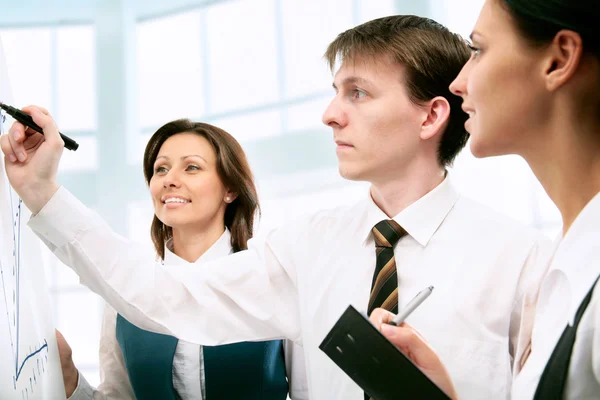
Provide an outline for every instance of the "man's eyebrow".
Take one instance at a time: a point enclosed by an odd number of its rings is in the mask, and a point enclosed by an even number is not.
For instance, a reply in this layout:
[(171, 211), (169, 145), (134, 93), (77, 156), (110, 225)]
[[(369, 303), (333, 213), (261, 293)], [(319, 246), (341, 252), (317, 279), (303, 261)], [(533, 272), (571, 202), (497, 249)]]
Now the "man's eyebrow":
[(482, 36), (478, 31), (474, 30), (469, 36), (469, 37), (471, 41), (475, 38), (473, 37)]
[[(363, 85), (367, 85), (367, 86), (371, 84), (370, 81), (367, 80), (363, 78), (356, 76), (350, 76), (345, 78), (340, 82), (341, 86), (355, 84)], [(334, 83), (332, 83), (332, 87), (336, 90), (338, 89), (337, 85)]]

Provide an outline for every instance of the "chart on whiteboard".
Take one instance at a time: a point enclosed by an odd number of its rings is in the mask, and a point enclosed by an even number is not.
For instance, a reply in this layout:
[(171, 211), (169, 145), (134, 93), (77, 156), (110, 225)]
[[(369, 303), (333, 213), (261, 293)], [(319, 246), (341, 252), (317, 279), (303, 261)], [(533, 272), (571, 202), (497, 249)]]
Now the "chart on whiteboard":
[[(40, 241), (27, 226), (30, 213), (16, 193), (9, 185), (4, 166), (4, 157), (0, 157), (0, 284), (0, 380), (0, 399), (64, 399), (65, 397), (48, 290), (45, 281), (45, 271), (42, 262)], [(0, 41), (0, 101), (10, 103), (11, 95), (5, 61)], [(5, 134), (9, 123), (4, 114), (0, 112), (0, 134)]]

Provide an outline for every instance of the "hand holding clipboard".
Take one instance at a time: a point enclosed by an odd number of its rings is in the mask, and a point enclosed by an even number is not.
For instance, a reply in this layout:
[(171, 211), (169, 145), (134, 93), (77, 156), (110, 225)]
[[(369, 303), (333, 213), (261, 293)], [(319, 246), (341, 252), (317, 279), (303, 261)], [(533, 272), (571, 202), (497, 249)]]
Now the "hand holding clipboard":
[[(320, 345), (321, 349), (351, 378), (367, 393), (376, 400), (389, 400), (401, 398), (410, 399), (448, 399), (447, 391), (452, 398), (456, 397), (452, 383), (443, 365), (435, 353), (412, 328), (387, 326), (387, 328), (397, 330), (399, 343), (405, 342), (410, 348), (409, 354), (416, 356), (415, 360), (408, 357), (404, 352), (391, 342), (371, 323), (366, 315), (359, 313), (354, 307), (349, 306)], [(428, 288), (418, 294), (396, 318), (392, 319), (393, 314), (381, 310), (373, 312), (372, 319), (379, 325), (392, 322), (400, 324), (406, 316), (428, 297), (432, 288)], [(442, 389), (420, 370), (420, 366), (428, 369), (428, 375), (441, 385)]]

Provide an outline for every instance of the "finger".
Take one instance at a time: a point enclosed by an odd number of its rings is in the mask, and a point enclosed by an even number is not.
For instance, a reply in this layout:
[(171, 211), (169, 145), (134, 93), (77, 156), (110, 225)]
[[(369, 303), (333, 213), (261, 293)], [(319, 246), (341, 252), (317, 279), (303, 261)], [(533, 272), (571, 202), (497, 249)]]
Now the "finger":
[(381, 329), (384, 336), (398, 346), (406, 346), (411, 344), (412, 340), (411, 336), (414, 335), (412, 330), (403, 326), (395, 326), (384, 324)]
[(420, 332), (420, 331), (415, 328), (411, 325), (405, 322), (404, 322), (399, 326), (410, 329), (413, 333), (419, 337), (422, 341), (427, 343), (426, 339), (425, 338)]
[(380, 331), (383, 324), (388, 324), (394, 317), (396, 315), (384, 309), (377, 308), (371, 313), (370, 320)]
[[(15, 140), (19, 142), (25, 142), (29, 136), (37, 134), (39, 134), (39, 132), (38, 132), (27, 126), (26, 126), (20, 122), (16, 121), (13, 124), (13, 126), (17, 124), (20, 126), (18, 132), (15, 132)], [(24, 132), (24, 135), (21, 135), (20, 132)]]
[(24, 125), (18, 122), (14, 122), (9, 131), (7, 137), (11, 148), (13, 153), (20, 162), (24, 162), (27, 158), (24, 143), (26, 137), (25, 134), (25, 129)]
[(24, 107), (21, 109), (29, 115), (32, 109), (36, 109), (40, 110), (43, 114), (48, 115), (50, 115), (49, 111), (45, 108), (40, 106), (33, 105), (29, 105), (29, 106)]
[(415, 329), (407, 325), (403, 325), (396, 327), (388, 325), (382, 325), (382, 333), (387, 339), (407, 353), (414, 355), (416, 361), (420, 363), (429, 359), (435, 354), (435, 353), (421, 334)]
[(9, 161), (13, 163), (17, 161), (16, 155), (14, 153), (11, 145), (9, 139), (9, 135), (4, 135), (0, 136), (0, 146), (5, 156)]
[(31, 106), (23, 109), (23, 111), (28, 113), (32, 118), (37, 125), (42, 128), (45, 137), (45, 141), (50, 145), (54, 147), (58, 147), (62, 148), (64, 146), (64, 142), (60, 136), (56, 125), (50, 114), (45, 109), (35, 106)]

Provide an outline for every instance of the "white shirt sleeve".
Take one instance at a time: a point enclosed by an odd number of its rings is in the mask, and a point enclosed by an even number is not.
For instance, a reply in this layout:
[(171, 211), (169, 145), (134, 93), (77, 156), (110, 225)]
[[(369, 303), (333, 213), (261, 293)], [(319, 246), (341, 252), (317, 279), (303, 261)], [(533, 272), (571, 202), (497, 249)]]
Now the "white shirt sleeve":
[[(67, 400), (94, 400), (96, 390), (88, 382), (80, 372), (78, 375), (78, 380), (77, 387), (71, 395)], [(96, 400), (106, 400), (101, 394), (97, 394)]]
[[(249, 250), (236, 253), (204, 264), (202, 268), (170, 271), (160, 267), (152, 253), (113, 232), (98, 215), (87, 208), (65, 189), (61, 187), (40, 212), (29, 221), (29, 225), (62, 262), (70, 267), (79, 275), (81, 282), (106, 300), (111, 306), (128, 320), (143, 329), (174, 336), (192, 343), (214, 345), (245, 341), (278, 339), (285, 338), (301, 342), (295, 271), (291, 262), (284, 266), (279, 259), (279, 249), (268, 240), (264, 245), (249, 240)], [(291, 245), (290, 239), (275, 236), (274, 243)]]
[(78, 386), (69, 399), (70, 400), (122, 400), (135, 399), (129, 379), (120, 347), (116, 338), (116, 325), (117, 313), (107, 304), (104, 311), (101, 333), (99, 356), (100, 384), (95, 390), (87, 381), (83, 375), (79, 374)]
[(288, 377), (289, 389), (289, 397), (293, 400), (307, 400), (309, 399), (307, 378), (304, 357), (304, 348), (289, 340), (285, 340), (283, 343), (287, 377)]

